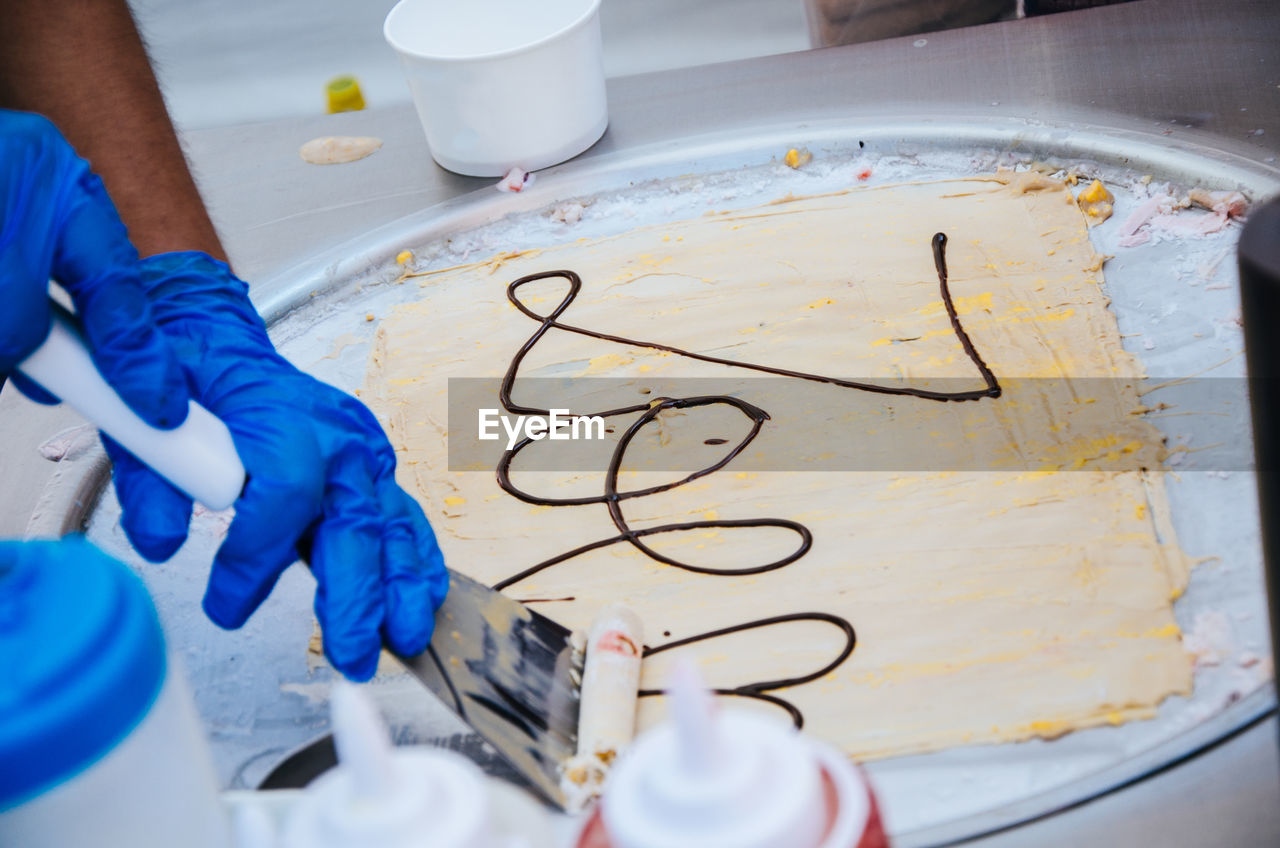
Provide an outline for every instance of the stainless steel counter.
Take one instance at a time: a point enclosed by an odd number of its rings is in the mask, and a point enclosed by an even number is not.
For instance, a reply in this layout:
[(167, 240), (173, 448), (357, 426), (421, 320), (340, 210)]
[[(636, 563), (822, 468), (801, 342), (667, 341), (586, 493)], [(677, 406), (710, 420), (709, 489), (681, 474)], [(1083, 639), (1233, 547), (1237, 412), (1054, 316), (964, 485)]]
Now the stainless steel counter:
[[(591, 152), (551, 173), (650, 150), (666, 154), (696, 145), (694, 139), (768, 127), (791, 128), (796, 144), (804, 144), (806, 127), (833, 120), (937, 119), (986, 117), (1088, 125), (1119, 139), (1161, 136), (1180, 145), (1243, 157), (1275, 171), (1280, 130), (1280, 5), (1268, 0), (1143, 0), (1118, 6), (890, 41), (617, 79), (609, 82), (611, 128)], [(478, 190), (491, 191), (491, 182), (451, 175), (432, 164), (411, 107), (199, 131), (185, 138), (190, 158), (236, 270), (252, 282), (259, 303), (275, 302), (282, 286), (319, 253), (364, 232)], [(1179, 766), (1075, 809), (983, 840), (994, 845), (1280, 845), (1280, 760), (1274, 715)], [(34, 449), (46, 436), (76, 421), (72, 412), (33, 407), (8, 387), (0, 396), (0, 427), (5, 434), (0, 455), (0, 535), (21, 535), (55, 465), (39, 458)], [(321, 168), (301, 163), (296, 148), (311, 137), (340, 133), (382, 137), (384, 149), (357, 164)]]
[[(633, 154), (638, 148), (678, 148), (694, 137), (769, 126), (794, 126), (797, 143), (804, 143), (804, 125), (828, 119), (975, 116), (1083, 123), (1122, 132), (1164, 135), (1175, 141), (1231, 152), (1272, 165), (1280, 147), (1280, 9), (1270, 0), (1142, 0), (1129, 4), (867, 44), (832, 48), (610, 80), (610, 126), (603, 139), (577, 161)], [(203, 131), (186, 140), (217, 224), (240, 274), (259, 282), (324, 248), (405, 215), (487, 186), (493, 181), (455, 176), (433, 165), (411, 106)], [(384, 149), (366, 161), (339, 168), (315, 168), (297, 159), (299, 144), (324, 133), (373, 135), (385, 139)]]

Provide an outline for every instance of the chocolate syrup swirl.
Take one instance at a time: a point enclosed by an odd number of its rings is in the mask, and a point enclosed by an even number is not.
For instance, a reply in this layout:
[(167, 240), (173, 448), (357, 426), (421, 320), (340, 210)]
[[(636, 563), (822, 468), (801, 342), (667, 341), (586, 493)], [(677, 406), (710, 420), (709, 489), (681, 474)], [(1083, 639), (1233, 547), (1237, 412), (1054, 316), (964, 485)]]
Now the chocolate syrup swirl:
[[(984, 383), (984, 388), (959, 392), (942, 392), (903, 386), (891, 386), (781, 368), (756, 363), (727, 359), (678, 348), (669, 345), (608, 334), (560, 322), (560, 318), (576, 298), (582, 287), (581, 277), (571, 270), (548, 271), (525, 276), (512, 282), (507, 289), (508, 300), (522, 313), (541, 325), (514, 356), (502, 381), (499, 398), (510, 413), (529, 415), (549, 415), (549, 410), (524, 406), (513, 401), (511, 394), (519, 368), (524, 359), (549, 330), (556, 329), (626, 346), (649, 348), (700, 361), (880, 394), (908, 396), (938, 401), (966, 401), (1000, 397), (1001, 389), (997, 380), (976, 350), (959, 319), (949, 287), (945, 256), (947, 236), (937, 232), (931, 242), (942, 300), (952, 327), (966, 354), (976, 367)], [(521, 302), (517, 294), (521, 287), (536, 280), (562, 278), (569, 282), (570, 290), (550, 314), (540, 315)], [(649, 404), (643, 403), (600, 412), (579, 414), (607, 416), (643, 411)]]
[[(856, 644), (856, 635), (852, 626), (846, 619), (832, 614), (820, 612), (808, 612), (776, 616), (710, 631), (670, 642), (657, 647), (645, 647), (643, 656), (647, 658), (655, 654), (698, 642), (748, 630), (798, 621), (814, 621), (828, 623), (840, 629), (845, 636), (845, 644), (835, 659), (816, 671), (796, 677), (753, 683), (734, 688), (718, 688), (713, 691), (719, 695), (749, 698), (773, 704), (788, 712), (796, 728), (802, 729), (804, 721), (802, 712), (789, 701), (768, 693), (773, 690), (797, 686), (818, 679), (839, 667), (852, 653)], [(638, 697), (650, 697), (664, 694), (662, 690), (641, 689)]]
[[(504, 453), (495, 471), (501, 489), (527, 503), (548, 506), (604, 505), (618, 533), (612, 536), (590, 542), (524, 569), (494, 584), (494, 589), (503, 590), (549, 568), (586, 553), (620, 543), (629, 544), (653, 560), (688, 572), (721, 576), (757, 574), (783, 568), (805, 555), (812, 546), (812, 533), (803, 524), (785, 519), (769, 518), (676, 522), (640, 529), (630, 528), (621, 508), (626, 501), (668, 491), (723, 469), (753, 441), (769, 418), (768, 412), (734, 396), (711, 395), (682, 398), (662, 398), (592, 413), (574, 413), (606, 418), (641, 413), (624, 432), (611, 455), (601, 496), (554, 498), (531, 494), (519, 488), (511, 480), (511, 462), (534, 440), (526, 437)], [(559, 321), (582, 289), (582, 279), (571, 270), (547, 271), (522, 277), (509, 284), (506, 297), (522, 313), (540, 325), (515, 354), (503, 378), (498, 396), (507, 412), (522, 415), (549, 415), (551, 411), (516, 403), (511, 396), (522, 361), (551, 330), (556, 329), (622, 345), (654, 349), (700, 361), (880, 394), (906, 396), (942, 402), (972, 401), (999, 397), (1002, 389), (961, 324), (949, 287), (945, 253), (947, 236), (938, 232), (931, 241), (942, 301), (958, 341), (983, 380), (983, 388), (957, 392), (942, 392), (904, 386), (891, 386), (722, 358), (661, 344), (599, 332)], [(627, 449), (638, 432), (668, 410), (692, 410), (716, 405), (736, 408), (751, 423), (749, 431), (720, 460), (670, 483), (620, 492), (618, 478)], [(789, 553), (768, 563), (732, 568), (713, 568), (680, 561), (654, 549), (644, 540), (664, 534), (712, 528), (743, 528), (781, 528), (796, 534), (797, 546)], [(807, 683), (834, 671), (851, 655), (857, 642), (854, 628), (848, 620), (826, 612), (803, 612), (764, 618), (687, 637), (643, 649), (646, 657), (676, 648), (744, 631), (799, 621), (823, 622), (842, 630), (845, 643), (835, 658), (820, 669), (800, 676), (715, 690), (720, 695), (756, 699), (785, 709), (797, 727), (803, 726), (803, 714), (796, 706), (771, 692)], [(518, 298), (520, 288), (536, 280), (561, 278), (569, 282), (569, 292), (548, 315), (537, 314)], [(660, 695), (661, 690), (640, 690), (640, 697)], [(729, 444), (727, 439), (707, 439), (705, 445)]]

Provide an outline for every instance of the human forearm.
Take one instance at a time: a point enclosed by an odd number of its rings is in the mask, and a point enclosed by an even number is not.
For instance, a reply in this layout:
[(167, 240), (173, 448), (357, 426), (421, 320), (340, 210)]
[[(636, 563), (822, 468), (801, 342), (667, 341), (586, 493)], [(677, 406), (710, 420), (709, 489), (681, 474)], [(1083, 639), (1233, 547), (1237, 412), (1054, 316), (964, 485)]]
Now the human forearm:
[(103, 180), (141, 256), (179, 250), (199, 250), (224, 260), (225, 254), (194, 183), (127, 4), (122, 0), (0, 0), (0, 106), (41, 113), (53, 121)]

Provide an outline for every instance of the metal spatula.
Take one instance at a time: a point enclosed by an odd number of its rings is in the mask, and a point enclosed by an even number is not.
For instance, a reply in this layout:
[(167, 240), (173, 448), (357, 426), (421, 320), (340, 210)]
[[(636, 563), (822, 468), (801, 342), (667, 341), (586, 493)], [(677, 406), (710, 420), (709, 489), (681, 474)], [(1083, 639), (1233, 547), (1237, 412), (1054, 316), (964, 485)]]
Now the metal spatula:
[[(490, 743), (550, 801), (562, 807), (565, 799), (559, 785), (558, 765), (575, 753), (580, 686), (573, 680), (570, 631), (520, 603), (451, 570), (449, 594), (437, 614), (433, 640), (425, 653), (400, 659), (439, 698)], [(187, 419), (176, 429), (164, 431), (149, 426), (129, 409), (97, 371), (72, 317), (55, 305), (54, 325), (45, 343), (18, 366), (20, 372), (63, 400), (180, 489), (211, 510), (230, 507), (241, 493), (247, 476), (225, 424), (193, 401)]]

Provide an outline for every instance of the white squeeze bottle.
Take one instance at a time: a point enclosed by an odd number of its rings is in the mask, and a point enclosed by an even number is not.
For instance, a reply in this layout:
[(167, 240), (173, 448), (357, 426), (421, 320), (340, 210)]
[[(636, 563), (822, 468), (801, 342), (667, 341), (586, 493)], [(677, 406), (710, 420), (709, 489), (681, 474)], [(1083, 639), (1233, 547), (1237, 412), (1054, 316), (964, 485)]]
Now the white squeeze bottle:
[(484, 773), (458, 753), (423, 747), (393, 749), (386, 729), (369, 697), (353, 684), (336, 683), (331, 699), (333, 728), (339, 764), (315, 780), (291, 812), (284, 830), (283, 848), (493, 848), (497, 843), (491, 827), (492, 817)]
[(173, 656), (168, 655), (156, 611), (141, 581), (124, 565), (97, 551), (82, 539), (68, 538), (61, 543), (68, 555), (51, 562), (41, 561), (23, 546), (13, 545), (0, 563), (0, 846), (7, 848), (231, 848), (230, 826), (219, 803), (217, 781), (194, 705)]
[(788, 722), (743, 707), (721, 709), (702, 683), (692, 663), (678, 666), (669, 687), (672, 720), (641, 735), (611, 774), (596, 816), (584, 829), (578, 848), (878, 848), (886, 844), (866, 782), (844, 755), (798, 733)]

